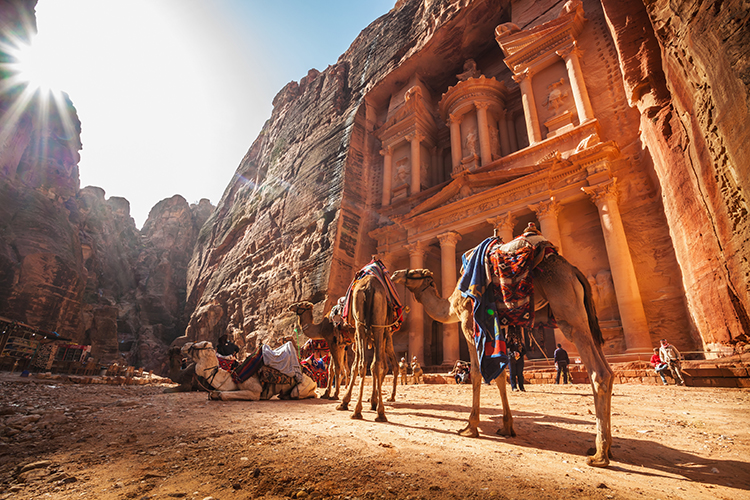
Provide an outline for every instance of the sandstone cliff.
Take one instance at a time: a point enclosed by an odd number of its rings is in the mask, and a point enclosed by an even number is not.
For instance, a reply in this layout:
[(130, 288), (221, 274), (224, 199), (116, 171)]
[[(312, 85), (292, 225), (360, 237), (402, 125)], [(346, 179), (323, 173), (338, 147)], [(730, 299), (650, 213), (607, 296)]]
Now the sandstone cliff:
[[(51, 105), (41, 93), (34, 93), (10, 71), (2, 68), (4, 91), (0, 96), (0, 249), (0, 315), (48, 331), (55, 331), (74, 342), (92, 345), (92, 355), (102, 363), (124, 359), (130, 364), (164, 372), (167, 346), (184, 331), (190, 311), (185, 310), (187, 268), (199, 230), (214, 208), (207, 199), (191, 206), (179, 195), (162, 201), (153, 208), (143, 229), (139, 232), (130, 214), (129, 201), (118, 197), (105, 198), (104, 189), (89, 186), (79, 190), (80, 122), (70, 99), (63, 93), (60, 105)], [(0, 2), (1, 37), (10, 47), (20, 39), (28, 40), (34, 31), (34, 1)], [(12, 61), (12, 54), (1, 52), (1, 61)]]
[(659, 183), (670, 234), (682, 272), (686, 298), (691, 317), (705, 344), (723, 343), (750, 336), (750, 263), (747, 254), (750, 226), (748, 214), (748, 190), (750, 186), (750, 105), (750, 16), (746, 2), (674, 2), (656, 1), (627, 3), (604, 0), (603, 4), (616, 42), (622, 76), (630, 103), (641, 112), (641, 146), (651, 155)]

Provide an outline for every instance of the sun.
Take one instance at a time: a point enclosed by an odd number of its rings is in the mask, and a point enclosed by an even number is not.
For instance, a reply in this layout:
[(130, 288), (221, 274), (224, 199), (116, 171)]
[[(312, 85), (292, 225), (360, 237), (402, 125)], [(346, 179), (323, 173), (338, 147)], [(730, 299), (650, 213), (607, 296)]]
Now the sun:
[(44, 91), (61, 91), (64, 84), (65, 69), (54, 49), (39, 43), (20, 44), (14, 55), (16, 60), (15, 68), (18, 80), (27, 84), (34, 89), (40, 89)]

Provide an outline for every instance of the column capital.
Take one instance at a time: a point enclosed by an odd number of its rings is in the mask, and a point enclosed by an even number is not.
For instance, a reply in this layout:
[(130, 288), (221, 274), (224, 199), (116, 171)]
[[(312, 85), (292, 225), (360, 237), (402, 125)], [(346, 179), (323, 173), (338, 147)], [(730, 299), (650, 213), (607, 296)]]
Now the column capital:
[(425, 138), (424, 134), (419, 133), (421, 132), (415, 131), (405, 136), (405, 139), (410, 142), (416, 140), (416, 141), (421, 143)]
[(448, 120), (447, 121), (447, 125), (450, 126), (451, 124), (455, 124), (460, 125), (460, 124), (463, 120), (463, 115), (461, 115), (449, 114)]
[(597, 207), (608, 201), (613, 201), (617, 202), (618, 196), (618, 192), (616, 184), (616, 179), (613, 178), (603, 183), (592, 186), (581, 187), (582, 191), (589, 195), (591, 199)]
[(440, 243), (441, 247), (450, 246), (456, 247), (455, 246), (459, 240), (460, 242), (462, 238), (458, 232), (453, 231), (449, 231), (442, 234), (436, 235)]
[(532, 74), (528, 68), (521, 73), (515, 74), (512, 76), (513, 80), (520, 84), (525, 81), (528, 82), (530, 81)]
[(393, 155), (393, 146), (384, 146), (379, 152), (381, 156)]
[(510, 211), (505, 214), (491, 218), (486, 219), (487, 222), (493, 226), (493, 228), (500, 230), (505, 229), (512, 231), (515, 225), (516, 219)]
[(572, 55), (580, 57), (581, 53), (576, 41), (573, 41), (571, 45), (568, 46), (556, 51), (556, 54), (564, 60), (568, 59)]
[(528, 208), (535, 212), (538, 218), (554, 217), (556, 218), (561, 210), (562, 206), (553, 196), (549, 200), (543, 201), (532, 205), (528, 205)]
[(478, 102), (474, 102), (474, 105), (477, 110), (483, 109), (486, 110), (490, 107), (490, 103), (485, 101), (480, 101)]
[(408, 251), (410, 256), (423, 256), (426, 251), (426, 245), (423, 241), (419, 240), (408, 244), (404, 246)]

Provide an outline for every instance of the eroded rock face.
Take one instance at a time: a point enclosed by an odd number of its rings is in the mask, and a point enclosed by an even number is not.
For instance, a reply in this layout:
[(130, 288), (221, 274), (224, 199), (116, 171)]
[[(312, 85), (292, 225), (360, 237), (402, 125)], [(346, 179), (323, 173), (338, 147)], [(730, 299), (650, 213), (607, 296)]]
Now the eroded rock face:
[[(690, 316), (704, 344), (727, 342), (750, 334), (750, 263), (747, 258), (747, 245), (750, 238), (750, 220), (748, 216), (748, 189), (750, 178), (750, 133), (749, 94), (750, 80), (748, 76), (750, 36), (747, 26), (750, 15), (744, 2), (737, 1), (715, 4), (655, 2), (627, 3), (604, 0), (603, 4), (615, 38), (623, 77), (630, 102), (641, 112), (641, 143), (653, 159), (671, 237), (682, 274)], [(643, 27), (634, 31), (633, 24)]]
[[(285, 310), (292, 301), (310, 300), (322, 306), (344, 292), (364, 257), (356, 252), (371, 252), (372, 242), (367, 235), (377, 218), (370, 194), (376, 175), (364, 158), (379, 153), (364, 141), (363, 129), (373, 117), (368, 115), (363, 97), (398, 66), (418, 64), (408, 59), (430, 42), (434, 48), (422, 62), (426, 68), (450, 61), (456, 65), (463, 64), (462, 42), (483, 33), (490, 44), (496, 20), (505, 8), (503, 1), (400, 2), (389, 14), (368, 25), (336, 63), (320, 72), (312, 69), (299, 83), (291, 82), (276, 95), (272, 116), (242, 161), (217, 209), (201, 231), (188, 274), (188, 305), (195, 308), (185, 335), (188, 340), (206, 339), (215, 341), (219, 335), (229, 331), (239, 345), (259, 340), (272, 343), (278, 338), (292, 333), (293, 316)], [(366, 242), (357, 250), (357, 241)]]

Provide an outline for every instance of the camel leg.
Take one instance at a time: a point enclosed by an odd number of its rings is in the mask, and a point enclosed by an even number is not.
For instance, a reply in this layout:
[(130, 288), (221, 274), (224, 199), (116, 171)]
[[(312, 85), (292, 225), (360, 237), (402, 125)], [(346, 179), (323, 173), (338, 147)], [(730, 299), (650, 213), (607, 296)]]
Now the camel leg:
[[(545, 272), (535, 276), (535, 286), (541, 286), (559, 326), (567, 338), (574, 343), (590, 375), (594, 398), (597, 426), (595, 453), (587, 459), (588, 466), (605, 467), (609, 464), (612, 440), (611, 431), (611, 399), (613, 383), (613, 373), (603, 353), (601, 346), (594, 339), (590, 328), (586, 309), (587, 289), (583, 277), (579, 280), (574, 267), (562, 259), (555, 259), (548, 263), (544, 263)], [(595, 316), (593, 309), (591, 313)]]
[(333, 361), (329, 365), (328, 370), (327, 383), (325, 391), (321, 397), (321, 399), (330, 399), (330, 394), (332, 389), (333, 381), (335, 377), (335, 371)]
[(385, 351), (384, 346), (385, 342), (383, 329), (377, 329), (382, 331), (377, 333), (373, 332), (375, 339), (374, 353), (372, 365), (373, 381), (373, 387), (377, 388), (376, 399), (378, 416), (374, 420), (378, 422), (387, 422), (382, 394), (382, 386), (385, 374), (387, 370), (385, 360)]
[[(357, 404), (355, 406), (353, 414), (351, 416), (352, 419), (362, 419), (363, 399), (364, 387), (365, 385), (366, 371), (364, 347), (365, 342), (364, 337), (360, 343), (362, 351), (358, 352), (357, 367), (361, 378), (360, 387)], [(353, 382), (355, 377), (352, 375), (352, 382), (349, 386), (349, 390), (347, 395), (348, 397), (354, 384)], [(358, 324), (358, 330), (360, 327)]]
[[(471, 437), (478, 437), (478, 428), (480, 409), (480, 404), (481, 384), (482, 378), (477, 355), (475, 342), (473, 336), (473, 324), (472, 313), (469, 305), (461, 316), (461, 323), (462, 331), (467, 342), (469, 351), (471, 364), (472, 397), (472, 408), (467, 426), (458, 432), (460, 436)], [(501, 390), (501, 394), (505, 391)]]
[(360, 357), (362, 358), (361, 364), (364, 364), (364, 356), (360, 356), (360, 348), (363, 342), (363, 339), (359, 339), (357, 333), (355, 335), (354, 358), (350, 373), (347, 390), (341, 403), (335, 408), (338, 410), (348, 410), (348, 405), (351, 400), (353, 390), (353, 386), (356, 380), (357, 375), (360, 370)]
[(396, 389), (398, 381), (399, 372), (398, 361), (393, 346), (392, 331), (388, 330), (384, 335), (385, 345), (385, 353), (388, 357), (393, 375), (393, 385), (391, 394), (388, 400), (390, 402), (395, 402), (396, 398)]
[(498, 435), (509, 437), (516, 437), (516, 434), (513, 428), (513, 421), (507, 395), (506, 373), (504, 370), (495, 380), (495, 381), (500, 393), (503, 407), (503, 427), (497, 430)]
[(245, 390), (238, 390), (236, 391), (212, 391), (209, 394), (210, 399), (214, 400), (231, 401), (247, 400), (248, 401), (256, 401), (260, 400), (260, 395), (257, 391)]

